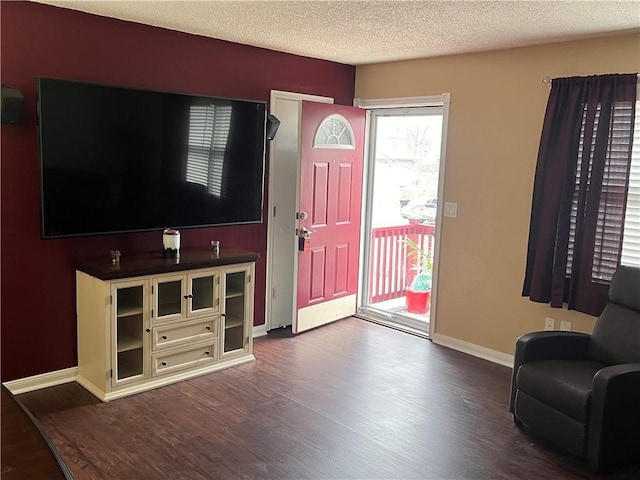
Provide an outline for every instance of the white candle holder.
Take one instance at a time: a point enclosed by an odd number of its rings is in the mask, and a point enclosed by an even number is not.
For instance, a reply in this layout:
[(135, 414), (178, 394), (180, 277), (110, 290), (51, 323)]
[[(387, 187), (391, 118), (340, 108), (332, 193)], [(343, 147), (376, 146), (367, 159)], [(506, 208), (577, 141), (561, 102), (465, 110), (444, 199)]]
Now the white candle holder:
[(178, 230), (170, 229), (165, 229), (163, 232), (163, 257), (168, 258), (175, 258), (179, 256), (180, 244), (180, 233)]

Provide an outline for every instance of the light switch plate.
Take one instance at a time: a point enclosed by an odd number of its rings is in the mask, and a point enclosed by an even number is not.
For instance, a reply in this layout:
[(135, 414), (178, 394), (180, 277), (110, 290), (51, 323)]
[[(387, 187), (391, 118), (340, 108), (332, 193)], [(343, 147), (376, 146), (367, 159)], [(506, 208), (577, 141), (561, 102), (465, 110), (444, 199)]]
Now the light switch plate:
[(444, 207), (444, 212), (443, 212), (445, 217), (456, 218), (457, 216), (457, 203), (449, 202), (445, 202)]

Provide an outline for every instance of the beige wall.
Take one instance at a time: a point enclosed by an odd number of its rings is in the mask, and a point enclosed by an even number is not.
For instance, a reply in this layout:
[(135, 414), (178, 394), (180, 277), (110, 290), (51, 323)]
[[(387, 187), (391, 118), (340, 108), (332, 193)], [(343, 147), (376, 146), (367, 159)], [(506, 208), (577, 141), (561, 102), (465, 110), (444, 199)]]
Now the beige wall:
[(538, 146), (549, 88), (541, 83), (544, 76), (550, 78), (640, 71), (640, 34), (634, 33), (549, 45), (357, 67), (355, 97), (363, 99), (436, 95), (447, 92), (451, 94), (445, 169), (444, 201), (458, 203), (457, 218), (443, 218), (437, 305), (436, 334), (445, 335), (503, 353), (513, 354), (515, 339), (525, 332), (543, 330), (545, 316), (555, 317), (557, 329), (561, 320), (571, 321), (573, 331), (591, 332), (595, 317), (528, 301), (520, 295), (525, 267), (532, 191)]

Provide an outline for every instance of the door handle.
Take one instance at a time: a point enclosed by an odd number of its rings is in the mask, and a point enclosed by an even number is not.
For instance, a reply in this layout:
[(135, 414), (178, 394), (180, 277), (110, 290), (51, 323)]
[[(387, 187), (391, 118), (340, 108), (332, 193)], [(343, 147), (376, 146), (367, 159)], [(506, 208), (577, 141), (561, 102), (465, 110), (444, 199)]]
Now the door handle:
[(302, 227), (299, 231), (299, 236), (303, 238), (308, 238), (315, 231), (310, 230), (305, 227)]
[(309, 230), (305, 227), (302, 227), (298, 233), (298, 247), (299, 251), (303, 252), (309, 250), (310, 246), (310, 242), (309, 238), (313, 232)]

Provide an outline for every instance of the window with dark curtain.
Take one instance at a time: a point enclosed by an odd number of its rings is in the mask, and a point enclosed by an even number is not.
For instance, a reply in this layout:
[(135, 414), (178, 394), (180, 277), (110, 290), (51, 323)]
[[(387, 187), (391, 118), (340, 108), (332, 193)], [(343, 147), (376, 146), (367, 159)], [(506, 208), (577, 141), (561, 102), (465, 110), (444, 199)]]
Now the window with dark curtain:
[(544, 120), (535, 175), (526, 270), (523, 291), (532, 301), (548, 303), (553, 307), (561, 307), (566, 303), (568, 308), (598, 316), (606, 304), (609, 282), (620, 261), (624, 227), (635, 117), (637, 74), (612, 74), (586, 77), (559, 78), (553, 80)]

